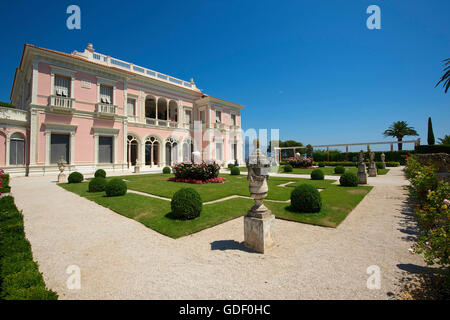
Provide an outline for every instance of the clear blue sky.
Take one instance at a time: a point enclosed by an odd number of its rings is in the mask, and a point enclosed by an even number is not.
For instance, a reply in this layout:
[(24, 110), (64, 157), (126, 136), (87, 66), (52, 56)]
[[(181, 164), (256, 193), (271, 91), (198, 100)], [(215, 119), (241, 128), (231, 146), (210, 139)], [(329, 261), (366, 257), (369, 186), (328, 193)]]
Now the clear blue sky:
[[(393, 121), (404, 120), (416, 128), (425, 143), (428, 116), (432, 117), (436, 138), (450, 133), (450, 93), (444, 94), (443, 88), (433, 88), (442, 73), (442, 59), (450, 57), (450, 1), (357, 0), (339, 1), (252, 1), (248, 0), (196, 1), (30, 1), (2, 1), (0, 13), (2, 46), (0, 64), (0, 100), (8, 102), (15, 69), (19, 64), (24, 42), (66, 52), (84, 49), (89, 41), (100, 52), (187, 80), (193, 76), (198, 86), (208, 94), (244, 105), (243, 118), (244, 128), (280, 128), (281, 140), (292, 139), (305, 143), (320, 144), (384, 140), (382, 133)], [(67, 30), (66, 25), (66, 7), (75, 3), (81, 7), (81, 30)], [(381, 30), (367, 30), (366, 25), (366, 9), (371, 3), (381, 7)]]

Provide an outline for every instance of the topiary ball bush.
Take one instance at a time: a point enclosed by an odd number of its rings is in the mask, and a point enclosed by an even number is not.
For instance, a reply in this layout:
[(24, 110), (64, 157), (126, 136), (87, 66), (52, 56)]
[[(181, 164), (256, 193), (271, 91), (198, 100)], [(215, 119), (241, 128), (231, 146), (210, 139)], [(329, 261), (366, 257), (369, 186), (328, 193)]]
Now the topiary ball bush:
[(77, 172), (72, 172), (68, 177), (68, 183), (81, 183), (84, 179), (83, 175), (81, 173)]
[(172, 198), (171, 204), (172, 213), (176, 219), (188, 220), (193, 219), (199, 216), (201, 212), (202, 208), (202, 200), (198, 192), (192, 188), (182, 188), (175, 193)]
[(162, 174), (170, 174), (171, 172), (171, 168), (167, 166), (165, 167), (164, 167), (162, 172), (164, 173)]
[(230, 163), (229, 165), (228, 163), (228, 169), (230, 169), (236, 166), (233, 165), (235, 164)]
[(324, 174), (322, 170), (320, 169), (314, 169), (311, 173), (311, 179), (314, 180), (324, 180)]
[(291, 165), (287, 164), (284, 166), (284, 172), (291, 172), (293, 171), (293, 167)]
[(321, 210), (322, 203), (321, 196), (318, 190), (309, 184), (301, 184), (294, 189), (291, 194), (291, 209), (296, 212), (303, 213), (315, 213)]
[(99, 169), (95, 171), (94, 177), (99, 177), (106, 178), (106, 174), (105, 170), (101, 169)]
[(384, 163), (378, 162), (376, 164), (376, 168), (379, 169), (384, 169), (383, 164)]
[(127, 191), (127, 187), (126, 183), (122, 180), (118, 178), (113, 178), (115, 179), (112, 179), (106, 184), (105, 189), (106, 194), (108, 197), (125, 195)]
[(98, 176), (100, 177), (96, 177), (89, 181), (88, 190), (90, 192), (101, 192), (105, 190), (106, 184), (106, 180), (104, 177)]
[(346, 172), (341, 176), (339, 181), (341, 186), (351, 187), (355, 187), (358, 186), (358, 179), (355, 173), (351, 172)]
[(240, 175), (240, 169), (237, 167), (232, 167), (230, 170), (231, 175)]
[(342, 166), (336, 166), (334, 169), (334, 173), (337, 174), (341, 174), (345, 173), (345, 168)]
[(325, 167), (325, 163), (321, 162), (319, 162), (318, 165), (320, 167)]

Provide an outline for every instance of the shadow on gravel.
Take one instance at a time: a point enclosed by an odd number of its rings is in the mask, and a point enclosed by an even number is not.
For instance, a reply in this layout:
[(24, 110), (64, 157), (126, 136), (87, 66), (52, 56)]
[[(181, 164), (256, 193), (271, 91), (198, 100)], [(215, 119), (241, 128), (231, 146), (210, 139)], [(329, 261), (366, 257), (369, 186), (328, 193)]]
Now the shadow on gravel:
[(238, 250), (251, 253), (256, 253), (256, 251), (250, 249), (246, 247), (245, 248), (244, 242), (238, 242), (234, 240), (216, 240), (218, 241), (211, 242), (211, 250), (219, 250), (223, 251), (230, 250)]
[(408, 198), (407, 200), (403, 201), (402, 207), (400, 210), (400, 216), (397, 217), (400, 219), (398, 230), (406, 235), (401, 238), (407, 241), (416, 241), (418, 234), (418, 228), (414, 213), (413, 206), (414, 206), (413, 201)]

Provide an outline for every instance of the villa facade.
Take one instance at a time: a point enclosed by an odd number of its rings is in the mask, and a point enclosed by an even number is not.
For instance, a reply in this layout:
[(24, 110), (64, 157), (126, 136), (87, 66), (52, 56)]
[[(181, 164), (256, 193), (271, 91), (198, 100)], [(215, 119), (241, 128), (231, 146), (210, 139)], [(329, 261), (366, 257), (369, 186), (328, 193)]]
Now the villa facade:
[(236, 161), (243, 163), (243, 151), (241, 133), (241, 110), (243, 106), (206, 95), (192, 81), (185, 81), (96, 52), (91, 44), (82, 52), (75, 51), (69, 54), (25, 44), (20, 65), (16, 70), (10, 99), (15, 108), (0, 107), (0, 167), (13, 174), (43, 174), (57, 171), (57, 161), (64, 157), (69, 171), (92, 172), (99, 168), (116, 171), (131, 170), (138, 164), (142, 170), (150, 170), (183, 161), (192, 161), (192, 151), (199, 152), (203, 160), (213, 160), (223, 166)]

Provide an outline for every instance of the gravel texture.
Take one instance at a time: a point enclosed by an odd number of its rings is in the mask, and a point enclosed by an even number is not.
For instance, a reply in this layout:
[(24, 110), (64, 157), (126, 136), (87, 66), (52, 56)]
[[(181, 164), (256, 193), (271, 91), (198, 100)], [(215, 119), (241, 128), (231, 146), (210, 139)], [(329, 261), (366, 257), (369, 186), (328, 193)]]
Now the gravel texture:
[[(239, 218), (189, 236), (175, 240), (162, 235), (135, 221), (122, 216), (57, 186), (51, 177), (15, 177), (11, 182), (13, 195), (19, 208), (23, 210), (26, 235), (32, 245), (34, 259), (38, 261), (48, 287), (56, 291), (62, 299), (389, 299), (398, 286), (404, 270), (424, 266), (422, 258), (409, 252), (412, 241), (414, 223), (406, 203), (407, 195), (402, 186), (407, 184), (400, 168), (392, 168), (387, 175), (369, 178), (369, 184), (376, 186), (337, 228), (327, 228), (275, 219), (274, 232), (277, 245), (264, 255), (248, 251), (243, 245), (243, 218)], [(81, 290), (68, 290), (66, 284), (68, 277), (66, 269), (71, 264), (81, 268)], [(381, 268), (381, 289), (369, 290), (366, 286), (368, 275), (366, 270), (372, 264)]]

